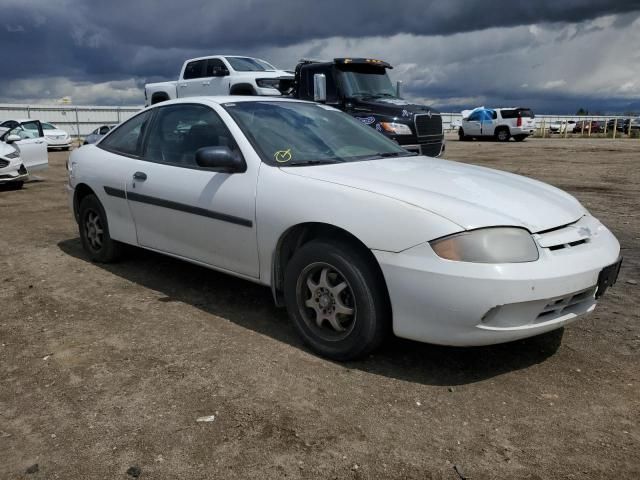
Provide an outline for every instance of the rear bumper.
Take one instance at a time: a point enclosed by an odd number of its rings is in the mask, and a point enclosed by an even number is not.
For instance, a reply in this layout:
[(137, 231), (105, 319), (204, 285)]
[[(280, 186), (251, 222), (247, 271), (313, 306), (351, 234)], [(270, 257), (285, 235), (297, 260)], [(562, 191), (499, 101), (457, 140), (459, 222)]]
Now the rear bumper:
[(516, 264), (483, 264), (449, 261), (438, 257), (427, 243), (399, 253), (374, 251), (385, 277), (392, 305), (394, 333), (400, 337), (436, 344), (462, 346), (486, 345), (506, 342), (538, 335), (561, 327), (592, 311), (596, 306), (595, 292), (601, 270), (617, 261), (620, 249), (617, 239), (603, 226), (588, 244), (564, 251), (550, 251), (541, 247), (539, 261)]

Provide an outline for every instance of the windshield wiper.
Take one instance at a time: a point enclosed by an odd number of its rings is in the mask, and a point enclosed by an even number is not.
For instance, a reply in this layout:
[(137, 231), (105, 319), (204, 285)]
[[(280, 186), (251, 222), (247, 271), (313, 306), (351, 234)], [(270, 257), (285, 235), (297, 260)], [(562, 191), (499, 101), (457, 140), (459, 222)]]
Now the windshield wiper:
[(311, 160), (292, 163), (286, 164), (280, 164), (279, 166), (283, 167), (288, 166), (307, 166), (318, 165), (329, 164), (342, 163), (345, 161), (343, 160), (339, 160), (335, 159), (337, 160)]
[(386, 158), (399, 157), (412, 156), (416, 156), (419, 154), (415, 152), (404, 151), (406, 152), (382, 152), (375, 155), (373, 156), (377, 157)]

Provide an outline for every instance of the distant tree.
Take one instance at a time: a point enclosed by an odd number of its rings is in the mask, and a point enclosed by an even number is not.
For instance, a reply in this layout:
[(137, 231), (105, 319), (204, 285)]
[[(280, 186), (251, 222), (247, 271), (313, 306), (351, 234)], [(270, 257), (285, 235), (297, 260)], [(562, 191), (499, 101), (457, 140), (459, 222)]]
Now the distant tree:
[(581, 116), (589, 115), (588, 114), (589, 112), (583, 108), (581, 108), (577, 111), (576, 115)]

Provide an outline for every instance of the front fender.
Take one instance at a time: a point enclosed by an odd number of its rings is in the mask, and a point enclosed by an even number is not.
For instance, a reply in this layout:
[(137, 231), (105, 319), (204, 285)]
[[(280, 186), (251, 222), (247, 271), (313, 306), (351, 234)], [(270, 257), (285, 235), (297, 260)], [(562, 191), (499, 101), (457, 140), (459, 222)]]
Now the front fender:
[(460, 231), (461, 227), (449, 220), (420, 208), (392, 198), (359, 189), (295, 175), (288, 175), (278, 168), (262, 164), (260, 169), (256, 202), (256, 221), (258, 245), (261, 267), (261, 280), (265, 283), (271, 283), (272, 262), (279, 240), (283, 234), (293, 226), (304, 223), (321, 223), (335, 226), (350, 233), (370, 249), (392, 252), (398, 252), (427, 241)]

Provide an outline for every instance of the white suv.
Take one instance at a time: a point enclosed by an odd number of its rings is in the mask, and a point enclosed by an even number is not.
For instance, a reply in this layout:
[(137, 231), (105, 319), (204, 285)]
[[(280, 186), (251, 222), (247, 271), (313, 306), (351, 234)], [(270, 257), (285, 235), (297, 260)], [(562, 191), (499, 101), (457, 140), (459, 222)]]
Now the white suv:
[(533, 134), (535, 127), (534, 114), (529, 108), (504, 108), (492, 109), (481, 107), (473, 110), (467, 116), (462, 119), (462, 124), (458, 131), (459, 139), (465, 141), (473, 138), (488, 137), (493, 137), (499, 141), (508, 141), (512, 137), (517, 141), (522, 141), (528, 136)]

